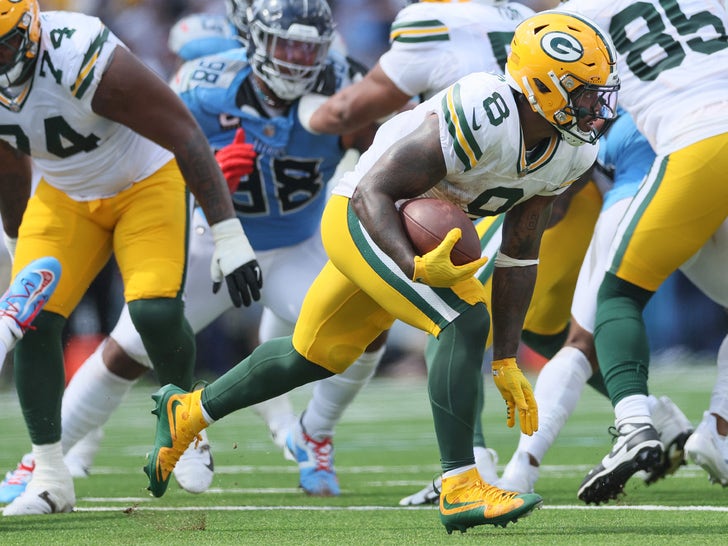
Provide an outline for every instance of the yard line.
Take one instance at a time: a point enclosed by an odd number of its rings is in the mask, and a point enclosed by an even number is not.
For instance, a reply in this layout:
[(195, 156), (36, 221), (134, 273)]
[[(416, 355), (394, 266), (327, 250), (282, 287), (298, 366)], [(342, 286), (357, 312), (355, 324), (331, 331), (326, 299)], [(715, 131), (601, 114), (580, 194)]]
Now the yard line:
[[(160, 512), (189, 511), (238, 511), (242, 512), (251, 511), (400, 511), (433, 510), (437, 509), (435, 505), (419, 506), (285, 506), (281, 505), (271, 506), (252, 506), (248, 505), (230, 506), (185, 506), (181, 507), (159, 506), (146, 506), (141, 507), (135, 506), (126, 508), (114, 506), (76, 507), (75, 512), (151, 511)], [(547, 505), (540, 508), (544, 510), (589, 510), (593, 511), (610, 510), (635, 510), (663, 512), (677, 511), (700, 512), (728, 512), (728, 506), (677, 506), (655, 505), (594, 506), (572, 505)], [(147, 499), (128, 499), (127, 502), (134, 502), (148, 500)]]

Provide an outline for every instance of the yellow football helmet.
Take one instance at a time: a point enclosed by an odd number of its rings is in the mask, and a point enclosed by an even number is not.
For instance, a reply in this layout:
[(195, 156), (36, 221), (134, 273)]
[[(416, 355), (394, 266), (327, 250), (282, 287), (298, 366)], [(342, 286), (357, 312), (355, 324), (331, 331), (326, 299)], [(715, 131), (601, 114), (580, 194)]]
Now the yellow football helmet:
[(0, 0), (0, 88), (12, 87), (22, 82), (33, 67), (38, 52), (40, 36), (39, 6), (37, 0)]
[[(515, 31), (506, 65), (506, 78), (511, 86), (527, 98), (532, 109), (541, 115), (559, 130), (566, 142), (575, 146), (596, 141), (604, 132), (616, 115), (617, 94), (620, 84), (616, 63), (616, 52), (609, 36), (588, 18), (574, 13), (554, 11), (544, 11), (523, 21)], [(585, 123), (586, 119), (594, 123)]]

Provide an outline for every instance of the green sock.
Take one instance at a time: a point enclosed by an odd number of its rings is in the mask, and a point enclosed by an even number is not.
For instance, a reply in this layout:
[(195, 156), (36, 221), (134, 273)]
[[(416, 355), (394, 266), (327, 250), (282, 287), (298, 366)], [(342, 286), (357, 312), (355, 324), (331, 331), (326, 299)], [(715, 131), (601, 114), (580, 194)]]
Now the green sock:
[(301, 385), (333, 375), (330, 371), (307, 360), (292, 347), (292, 336), (273, 339), (257, 347), (252, 354), (205, 388), (202, 394), (202, 405), (210, 417), (217, 420), (237, 410), (272, 398), (287, 392)]
[[(487, 447), (486, 441), (484, 436), (482, 422), (482, 414), (484, 407), (484, 388), (482, 374), (477, 384), (478, 389), (477, 396), (477, 400), (476, 417), (474, 426), (473, 441), (473, 447)], [(431, 335), (427, 337), (425, 349), (425, 361), (428, 368), (428, 372), (438, 346), (438, 339)]]
[(599, 393), (609, 399), (609, 394), (603, 377), (600, 370), (598, 370), (588, 379), (587, 384), (588, 384)]
[(613, 406), (626, 396), (637, 394), (648, 394), (647, 384), (649, 361), (649, 347), (642, 312), (652, 293), (620, 279), (611, 273), (607, 273), (599, 290), (595, 329), (595, 344), (601, 371)]
[(60, 315), (43, 310), (35, 319), (32, 327), (25, 332), (23, 339), (18, 342), (14, 351), (14, 373), (17, 392), (32, 444), (40, 445), (58, 442), (61, 438), (61, 404), (65, 381), (62, 341), (61, 335), (66, 319)]
[(489, 326), (489, 315), (484, 305), (479, 304), (466, 311), (444, 329), (428, 353), (428, 388), (436, 433), (441, 456), (441, 464), (444, 472), (466, 465), (474, 464), (473, 450), (474, 428), (476, 419), (478, 392), (478, 383), (482, 381), (481, 369), (484, 351), (484, 342), (487, 337)]
[(135, 327), (140, 334), (146, 350), (152, 362), (159, 381), (162, 386), (171, 383), (183, 389), (188, 390), (192, 389), (196, 349), (194, 333), (184, 315), (184, 304), (180, 298), (156, 298), (131, 301), (128, 305), (130, 315)]

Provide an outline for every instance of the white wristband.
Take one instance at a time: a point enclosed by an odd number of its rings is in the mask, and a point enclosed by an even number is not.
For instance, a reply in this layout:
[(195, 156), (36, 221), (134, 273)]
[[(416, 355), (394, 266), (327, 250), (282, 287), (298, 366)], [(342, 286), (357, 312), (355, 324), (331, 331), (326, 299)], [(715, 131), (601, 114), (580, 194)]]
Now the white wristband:
[(526, 267), (536, 265), (538, 265), (540, 259), (517, 259), (510, 257), (499, 251), (498, 252), (493, 263), (497, 267)]

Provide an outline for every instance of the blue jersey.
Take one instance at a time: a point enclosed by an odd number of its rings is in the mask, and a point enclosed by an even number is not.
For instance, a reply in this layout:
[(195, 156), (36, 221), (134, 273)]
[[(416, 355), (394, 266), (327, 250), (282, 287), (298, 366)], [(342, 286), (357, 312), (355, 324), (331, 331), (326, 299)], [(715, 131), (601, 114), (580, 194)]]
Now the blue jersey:
[(639, 132), (631, 116), (620, 110), (620, 114), (608, 131), (606, 135), (600, 139), (600, 146), (597, 161), (602, 170), (606, 172), (612, 180), (612, 187), (605, 193), (602, 210), (608, 209), (611, 205), (620, 200), (629, 197), (633, 197), (637, 192), (639, 186), (651, 167), (655, 154), (646, 138)]
[(305, 130), (298, 121), (298, 101), (294, 102), (285, 115), (269, 117), (257, 100), (250, 80), (252, 72), (243, 49), (237, 49), (197, 60), (184, 66), (179, 91), (181, 97), (198, 121), (214, 150), (219, 149), (231, 143), (238, 127), (243, 126), (246, 141), (253, 144), (257, 153), (255, 169), (251, 175), (243, 178), (233, 196), (234, 206), (254, 250), (267, 250), (296, 244), (317, 233), (326, 198), (326, 184), (332, 176), (344, 153), (340, 146), (338, 135), (315, 135)]

